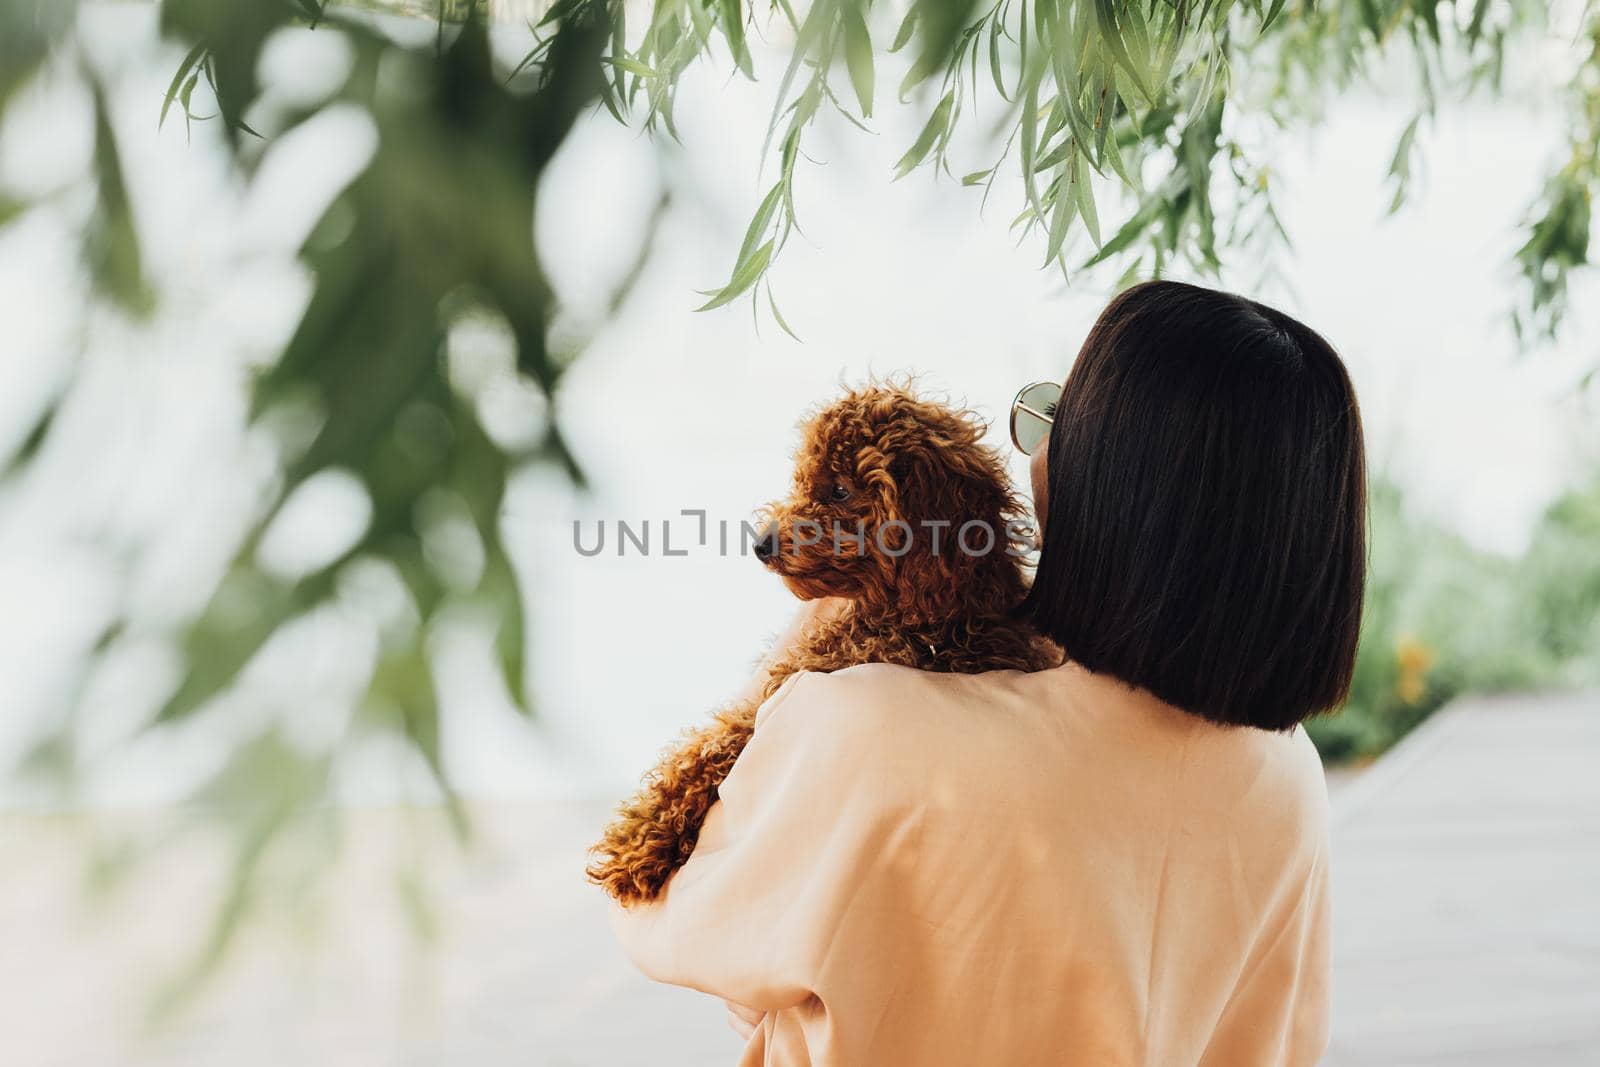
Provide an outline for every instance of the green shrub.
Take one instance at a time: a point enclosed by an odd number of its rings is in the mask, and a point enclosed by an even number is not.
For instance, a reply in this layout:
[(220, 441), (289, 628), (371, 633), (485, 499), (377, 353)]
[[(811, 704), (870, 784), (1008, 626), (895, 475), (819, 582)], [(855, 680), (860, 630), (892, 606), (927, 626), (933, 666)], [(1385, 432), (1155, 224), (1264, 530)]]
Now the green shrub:
[(1452, 697), (1467, 691), (1494, 691), (1592, 683), (1600, 678), (1600, 476), (1558, 499), (1545, 512), (1525, 553), (1517, 559), (1477, 550), (1442, 525), (1408, 515), (1401, 490), (1385, 478), (1372, 485), (1370, 567), (1361, 645), (1349, 700), (1338, 712), (1308, 722), (1308, 731), (1329, 763), (1372, 757), (1384, 751)]

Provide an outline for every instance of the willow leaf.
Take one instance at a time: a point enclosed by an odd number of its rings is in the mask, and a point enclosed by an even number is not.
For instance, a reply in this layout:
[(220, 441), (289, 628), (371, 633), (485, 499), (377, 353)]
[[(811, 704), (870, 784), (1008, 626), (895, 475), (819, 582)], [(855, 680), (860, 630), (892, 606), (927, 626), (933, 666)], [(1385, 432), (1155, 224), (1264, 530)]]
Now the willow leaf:
[(1268, 32), (1283, 10), (1286, 4), (1286, 0), (1273, 0), (1264, 18), (1259, 32), (1264, 35)]
[(1136, 213), (1092, 256), (1083, 265), (1084, 269), (1092, 267), (1132, 247), (1144, 234), (1151, 224), (1160, 214), (1161, 204), (1158, 199), (1152, 198), (1142, 205)]
[(999, 16), (992, 18), (989, 36), (989, 63), (994, 85), (1001, 98), (1009, 102), (1012, 98), (1004, 83), (999, 46), (999, 41), (1003, 23)]
[(602, 57), (601, 61), (626, 71), (646, 78), (657, 79), (663, 77), (662, 72), (637, 60), (626, 57), (614, 56)]
[(898, 52), (910, 41), (915, 30), (918, 16), (918, 11), (914, 6), (902, 20), (889, 50), (892, 53)]
[(200, 63), (206, 53), (206, 46), (202, 43), (196, 45), (188, 52), (172, 80), (165, 95), (158, 119), (158, 130), (163, 126), (172, 105), (179, 95), (188, 77)]
[(1092, 240), (1098, 248), (1102, 243), (1098, 217), (1091, 182), (1086, 174), (1081, 155), (1074, 158), (1072, 181), (1075, 202)]
[(744, 24), (740, 0), (720, 0), (720, 20), (724, 34), (737, 67), (750, 78), (754, 77), (752, 63), (744, 33)]
[(800, 343), (805, 343), (787, 323), (776, 302), (769, 283), (766, 290), (769, 306), (775, 320), (783, 331), (794, 340)]
[(1025, 93), (1020, 123), (1020, 155), (1021, 167), (1027, 198), (1035, 215), (1041, 213), (1036, 187), (1037, 115), (1039, 106), (1037, 86), (1030, 85)]
[(874, 71), (871, 38), (859, 7), (855, 2), (844, 2), (841, 7), (841, 16), (843, 24), (845, 55), (848, 72), (864, 117), (871, 117), (874, 92)]
[(734, 274), (750, 258), (757, 248), (785, 194), (785, 183), (781, 181), (775, 184), (763, 200), (748, 227), (736, 261)]
[(946, 93), (931, 115), (914, 144), (898, 162), (896, 168), (896, 179), (903, 177), (924, 161), (934, 146), (947, 132), (954, 103), (954, 90)]
[(760, 278), (768, 266), (775, 244), (774, 240), (768, 240), (737, 269), (727, 285), (705, 304), (695, 309), (697, 311), (707, 311), (726, 305), (751, 288)]
[(1074, 197), (1061, 195), (1061, 187), (1065, 179), (1064, 175), (1058, 175), (1047, 194), (1047, 199), (1053, 200), (1053, 213), (1050, 224), (1045, 266), (1059, 259), (1071, 221), (1077, 209), (1077, 204)]
[(1144, 98), (1152, 104), (1156, 102), (1156, 96), (1146, 79), (1146, 72), (1134, 60), (1120, 34), (1116, 18), (1113, 0), (1094, 0), (1093, 9), (1097, 17), (1100, 38), (1104, 41), (1116, 61), (1127, 73)]

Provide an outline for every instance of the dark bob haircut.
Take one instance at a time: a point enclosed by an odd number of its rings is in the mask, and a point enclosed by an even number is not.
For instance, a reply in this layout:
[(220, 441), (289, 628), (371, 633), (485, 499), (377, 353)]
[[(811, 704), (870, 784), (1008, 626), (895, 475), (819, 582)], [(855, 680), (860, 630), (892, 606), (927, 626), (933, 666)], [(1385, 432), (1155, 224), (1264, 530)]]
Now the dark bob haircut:
[(1238, 296), (1172, 281), (1135, 285), (1115, 298), (1096, 321), (1065, 383), (1049, 438), (1041, 552), (1035, 581), (1022, 610), (1079, 665), (1150, 691), (1166, 702), (1215, 722), (1284, 730), (1345, 700), (1352, 678), (1362, 609), (1366, 556), (1366, 488), (1363, 436), (1354, 389), (1340, 358), (1322, 337), (1287, 314)]

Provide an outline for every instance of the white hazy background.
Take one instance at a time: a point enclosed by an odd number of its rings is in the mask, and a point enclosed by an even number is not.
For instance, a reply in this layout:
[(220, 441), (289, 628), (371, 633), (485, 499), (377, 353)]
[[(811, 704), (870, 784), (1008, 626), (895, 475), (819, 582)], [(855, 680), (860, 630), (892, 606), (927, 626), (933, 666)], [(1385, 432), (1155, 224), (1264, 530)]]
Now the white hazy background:
[[(588, 330), (633, 256), (642, 224), (663, 189), (672, 199), (647, 269), (619, 317), (598, 327), (560, 393), (560, 417), (593, 486), (578, 493), (549, 470), (518, 479), (507, 513), (530, 611), (532, 723), (513, 712), (471, 634), (440, 641), (446, 764), (463, 792), (476, 798), (621, 791), (668, 737), (731, 695), (792, 603), (752, 559), (693, 545), (695, 508), (731, 527), (786, 490), (797, 419), (845, 382), (904, 370), (994, 419), (993, 443), (1004, 447), (1006, 406), (1020, 383), (1062, 378), (1107, 292), (1110, 275), (1073, 280), (1040, 268), (1042, 241), (1009, 232), (1021, 194), (1002, 182), (980, 214), (980, 192), (923, 169), (895, 184), (891, 171), (927, 111), (893, 104), (894, 74), (882, 72), (873, 137), (830, 119), (808, 139), (797, 196), (802, 228), (771, 275), (797, 344), (748, 302), (696, 315), (697, 291), (719, 285), (770, 177), (756, 170), (781, 62), (766, 54), (754, 85), (705, 63), (684, 80), (677, 109), (681, 148), (594, 115), (569, 141), (542, 190), (537, 239), (576, 331)], [(82, 309), (87, 298), (70, 226), (91, 204), (75, 193), (0, 234), (0, 439), (21, 434), (41, 398), (76, 368), (84, 383), (39, 468), (0, 499), (0, 766), (9, 766), (42, 728), (27, 712), (68, 691), (94, 620), (126, 596), (157, 620), (194, 606), (225, 560), (244, 505), (263, 485), (262, 450), (242, 432), (246, 375), (288, 338), (309, 288), (292, 255), (314, 219), (371, 152), (372, 131), (359, 112), (331, 113), (272, 147), (252, 188), (231, 174), (215, 123), (155, 122), (179, 48), (150, 63), (154, 6), (104, 3), (86, 18), (93, 53), (113, 72), (111, 97), (149, 269), (162, 293), (159, 315), (142, 329)], [(1532, 56), (1522, 103), (1446, 107), (1422, 136), (1426, 164), (1401, 215), (1386, 219), (1388, 159), (1410, 112), (1401, 93), (1358, 93), (1340, 101), (1307, 135), (1273, 141), (1273, 180), (1293, 245), (1270, 264), (1238, 263), (1219, 279), (1296, 314), (1327, 336), (1348, 360), (1362, 400), (1374, 468), (1395, 476), (1416, 508), (1492, 551), (1519, 552), (1543, 506), (1600, 458), (1596, 415), (1575, 384), (1599, 359), (1586, 279), (1559, 345), (1520, 357), (1509, 328), (1517, 222), (1565, 136)], [(274, 646), (228, 714), (180, 735), (134, 733), (174, 676), (169, 654), (144, 649), (92, 682), (82, 734), (92, 773), (74, 805), (126, 807), (174, 799), (218, 763), (228, 738), (279, 715), (311, 746), (340, 734), (339, 691), (364, 652), (307, 634)], [(84, 173), (92, 145), (86, 97), (65, 84), (43, 83), (6, 119), (0, 186), (52, 190)], [(283, 103), (336, 85), (346, 59), (331, 34), (280, 40), (262, 62)], [(273, 537), (274, 552), (314, 554), (350, 536), (360, 509), (335, 481), (319, 487)], [(354, 801), (427, 795), (427, 785), (405, 752), (373, 749), (348, 761), (345, 794)], [(451, 348), (467, 373), (500, 374), (495, 335), (464, 331)], [(508, 383), (490, 416), (534, 429), (546, 414)], [(616, 556), (616, 520), (650, 521), (652, 556)], [(994, 152), (975, 136), (961, 149), (958, 172), (988, 167)], [(606, 522), (606, 552), (586, 559), (573, 550), (574, 521), (589, 545)], [(687, 558), (661, 556), (661, 524), (669, 519)], [(0, 802), (31, 807), (46, 800), (16, 786)]]

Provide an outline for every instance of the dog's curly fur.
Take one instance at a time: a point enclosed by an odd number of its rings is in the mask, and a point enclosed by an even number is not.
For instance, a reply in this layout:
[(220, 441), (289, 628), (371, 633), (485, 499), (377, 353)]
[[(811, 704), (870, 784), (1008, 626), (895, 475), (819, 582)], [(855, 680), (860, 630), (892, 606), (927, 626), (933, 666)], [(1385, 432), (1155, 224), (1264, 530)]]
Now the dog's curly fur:
[[(984, 425), (971, 413), (917, 397), (907, 385), (874, 383), (851, 391), (815, 414), (805, 426), (791, 496), (768, 509), (773, 551), (766, 562), (800, 598), (840, 597), (850, 602), (843, 611), (819, 624), (769, 669), (763, 700), (797, 671), (830, 672), (866, 662), (887, 662), (934, 671), (973, 673), (1000, 669), (1037, 670), (1059, 664), (1062, 653), (1013, 614), (1027, 589), (1021, 555), (1007, 550), (1022, 510), (996, 452), (980, 443)], [(587, 876), (624, 904), (653, 900), (693, 850), (706, 813), (754, 729), (757, 701), (721, 709), (708, 725), (693, 731), (646, 775), (641, 792), (622, 806), (593, 853)], [(975, 519), (996, 533), (992, 550), (979, 555), (957, 550), (955, 533)], [(860, 550), (848, 539), (838, 551), (831, 534), (836, 524), (848, 533), (864, 529)], [(947, 522), (936, 550), (928, 522)], [(809, 533), (819, 526), (827, 533), (814, 544)]]

